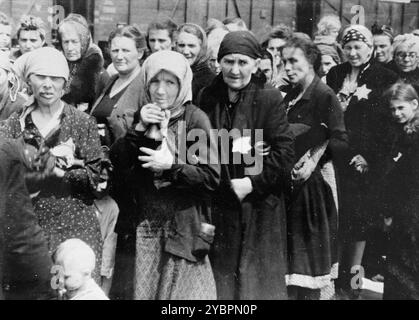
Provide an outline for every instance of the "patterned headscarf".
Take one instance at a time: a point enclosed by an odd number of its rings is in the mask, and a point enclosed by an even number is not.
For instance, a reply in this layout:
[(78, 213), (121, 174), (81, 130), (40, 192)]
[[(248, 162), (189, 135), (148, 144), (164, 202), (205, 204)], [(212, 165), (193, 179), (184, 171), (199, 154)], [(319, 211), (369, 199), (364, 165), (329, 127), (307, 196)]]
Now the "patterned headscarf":
[(361, 41), (365, 43), (370, 47), (374, 46), (373, 45), (373, 36), (370, 30), (364, 26), (362, 25), (351, 25), (345, 29), (343, 33), (342, 42), (342, 46), (351, 41)]

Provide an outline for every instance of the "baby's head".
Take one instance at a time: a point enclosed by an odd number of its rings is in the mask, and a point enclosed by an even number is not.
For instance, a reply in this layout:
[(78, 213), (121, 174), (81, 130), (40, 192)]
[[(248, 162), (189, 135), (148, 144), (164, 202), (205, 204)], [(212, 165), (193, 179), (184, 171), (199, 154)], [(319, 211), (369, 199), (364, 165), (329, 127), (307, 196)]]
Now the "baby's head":
[(68, 239), (59, 245), (55, 253), (55, 264), (61, 266), (62, 270), (63, 281), (66, 297), (71, 298), (73, 297), (78, 293), (84, 290), (86, 284), (91, 279), (91, 275), (95, 267), (95, 256), (94, 252), (86, 243), (79, 239)]

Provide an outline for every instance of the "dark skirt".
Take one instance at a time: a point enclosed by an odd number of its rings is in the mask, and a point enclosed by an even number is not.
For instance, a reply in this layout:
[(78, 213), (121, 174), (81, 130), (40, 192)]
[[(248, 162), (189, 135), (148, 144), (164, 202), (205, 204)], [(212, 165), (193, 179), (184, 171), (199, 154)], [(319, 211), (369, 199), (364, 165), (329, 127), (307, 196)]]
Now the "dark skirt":
[(313, 289), (320, 289), (330, 284), (331, 279), (336, 277), (337, 259), (337, 212), (331, 188), (324, 180), (319, 171), (317, 169), (306, 182), (300, 186), (295, 186), (291, 194), (287, 214), (288, 256), (288, 270), (286, 278), (287, 286), (296, 286)]
[(102, 253), (102, 241), (100, 227), (93, 205), (88, 205), (81, 200), (68, 197), (66, 198), (57, 198), (51, 195), (50, 197), (37, 199), (34, 204), (35, 212), (38, 217), (40, 226), (42, 227), (48, 243), (50, 254), (52, 254), (63, 241), (73, 238), (77, 238), (87, 243), (94, 251), (96, 258), (96, 264), (92, 276), (99, 284)]

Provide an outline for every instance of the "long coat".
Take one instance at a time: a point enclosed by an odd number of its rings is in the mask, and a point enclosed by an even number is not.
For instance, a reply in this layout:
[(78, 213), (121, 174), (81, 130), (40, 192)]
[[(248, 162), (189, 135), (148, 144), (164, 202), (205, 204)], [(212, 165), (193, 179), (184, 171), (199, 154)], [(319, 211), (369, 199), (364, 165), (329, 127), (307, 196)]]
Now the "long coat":
[[(372, 61), (362, 67), (359, 73), (357, 81), (357, 89), (350, 100), (344, 114), (345, 124), (349, 139), (349, 148), (344, 157), (342, 164), (338, 169), (340, 176), (341, 197), (340, 216), (340, 236), (343, 241), (358, 241), (366, 239), (366, 232), (376, 219), (376, 215), (371, 210), (371, 206), (376, 199), (376, 194), (372, 186), (377, 183), (377, 179), (382, 173), (381, 159), (388, 149), (388, 129), (392, 122), (390, 113), (381, 99), (383, 92), (392, 84), (397, 81), (397, 75), (391, 71)], [(345, 78), (351, 71), (351, 65), (347, 62), (332, 68), (327, 75), (327, 84), (338, 94), (342, 88)], [(363, 155), (369, 166), (369, 173), (359, 174), (349, 163), (355, 155)]]
[[(257, 129), (263, 130), (263, 141), (271, 147), (269, 155), (263, 157), (263, 168), (261, 172), (246, 172), (244, 161), (234, 164), (231, 160), (231, 156), (237, 156), (237, 152), (233, 152), (233, 146), (240, 137), (232, 136), (225, 149), (221, 148), (221, 158), (230, 155), (229, 162), (221, 160), (221, 185), (217, 192), (213, 201), (213, 219), (216, 229), (213, 252), (211, 257), (217, 288), (218, 299), (287, 299), (285, 280), (286, 261), (285, 208), (282, 190), (286, 187), (294, 156), (293, 145), (293, 136), (289, 128), (284, 109), (279, 106), (282, 99), (279, 91), (264, 85), (260, 79), (252, 77), (251, 81), (240, 93), (240, 100), (233, 107), (228, 101), (228, 90), (220, 73), (211, 85), (203, 90), (199, 100), (199, 106), (208, 114), (213, 126), (218, 129), (237, 129), (245, 136), (245, 128), (250, 130), (251, 138), (247, 147), (254, 151)], [(231, 180), (246, 177), (250, 178), (254, 190), (241, 203), (232, 189)], [(240, 157), (247, 151), (242, 149)]]
[[(0, 143), (0, 299), (46, 299), (52, 296), (50, 284), (51, 276), (50, 271), (52, 264), (48, 251), (47, 242), (34, 211), (26, 185), (24, 176), (26, 169), (24, 163), (23, 146), (15, 141), (2, 139)], [(3, 297), (3, 288), (6, 289)]]
[(384, 299), (419, 299), (419, 215), (418, 211), (419, 203), (419, 120), (414, 126), (414, 132), (408, 134), (401, 128), (394, 133), (391, 151), (386, 157), (387, 163), (386, 172), (380, 199), (380, 212), (386, 217), (392, 217), (392, 223), (389, 229), (389, 236), (386, 257), (386, 269), (384, 291)]

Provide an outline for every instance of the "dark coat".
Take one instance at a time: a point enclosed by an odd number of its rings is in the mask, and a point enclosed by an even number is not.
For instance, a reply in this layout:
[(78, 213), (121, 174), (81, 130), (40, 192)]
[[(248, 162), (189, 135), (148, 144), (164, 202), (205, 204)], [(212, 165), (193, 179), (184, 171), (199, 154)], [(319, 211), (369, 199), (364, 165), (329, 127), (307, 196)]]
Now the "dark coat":
[[(51, 297), (50, 281), (52, 277), (50, 273), (52, 262), (48, 252), (47, 242), (34, 211), (26, 185), (24, 176), (26, 169), (23, 159), (23, 145), (15, 141), (2, 139), (0, 143), (0, 268), (0, 299), (45, 299)], [(4, 297), (2, 289), (5, 288)]]
[[(173, 119), (169, 123), (169, 127), (178, 128), (181, 123), (186, 124), (186, 132), (178, 137), (180, 143), (186, 140), (185, 150), (178, 149), (178, 159), (170, 170), (164, 170), (163, 179), (171, 182), (171, 185), (157, 189), (153, 183), (154, 175), (150, 170), (142, 168), (142, 163), (137, 159), (140, 154), (139, 148), (143, 146), (155, 149), (160, 143), (145, 137), (143, 132), (129, 130), (126, 136), (116, 141), (111, 148), (110, 159), (114, 165), (113, 178), (113, 189), (112, 196), (118, 204), (120, 211), (115, 230), (121, 240), (118, 244), (117, 255), (125, 257), (125, 265), (121, 266), (125, 273), (121, 282), (124, 298), (131, 298), (127, 289), (134, 279), (133, 272), (135, 253), (132, 243), (135, 239), (135, 234), (138, 224), (148, 218), (150, 214), (147, 210), (152, 210), (154, 215), (164, 207), (155, 200), (165, 204), (166, 210), (169, 206), (173, 212), (165, 213), (170, 216), (170, 234), (163, 245), (165, 252), (187, 260), (191, 262), (198, 262), (207, 256), (212, 240), (201, 233), (201, 222), (211, 223), (211, 218), (209, 202), (211, 194), (219, 184), (220, 168), (218, 161), (210, 161), (210, 155), (217, 155), (215, 140), (210, 138), (211, 125), (206, 115), (199, 109), (190, 103), (186, 108), (183, 118)], [(207, 140), (205, 145), (202, 139), (197, 140), (188, 134), (193, 128), (205, 133)], [(187, 160), (183, 156), (193, 145), (195, 155), (199, 145), (198, 163), (193, 164), (191, 160), (195, 156), (188, 155)], [(121, 288), (114, 288), (116, 296), (121, 294)]]
[[(338, 169), (340, 177), (341, 195), (340, 218), (340, 233), (342, 241), (350, 241), (365, 240), (367, 228), (374, 223), (375, 216), (371, 210), (376, 195), (373, 186), (382, 174), (382, 160), (389, 147), (389, 129), (392, 125), (391, 113), (382, 99), (383, 92), (392, 84), (397, 81), (397, 75), (391, 71), (374, 62), (369, 62), (361, 68), (358, 78), (358, 91), (352, 97), (344, 114), (345, 124), (349, 139), (349, 148), (342, 165)], [(347, 62), (332, 68), (327, 75), (327, 84), (337, 93), (341, 90), (345, 78), (351, 71), (351, 65)], [(368, 173), (360, 174), (349, 163), (353, 157), (359, 154), (364, 157), (370, 167)]]
[(191, 67), (193, 73), (192, 88), (192, 95), (193, 99), (192, 100), (194, 104), (197, 104), (198, 96), (200, 91), (205, 87), (209, 86), (215, 77), (216, 76), (213, 71), (209, 68), (207, 61), (203, 61), (200, 63), (196, 64)]
[[(263, 165), (261, 173), (246, 172), (244, 156), (237, 152), (232, 153), (232, 141), (227, 145), (227, 149), (221, 149), (221, 157), (229, 156), (229, 163), (222, 160), (221, 177), (221, 185), (217, 192), (213, 201), (213, 220), (217, 230), (215, 238), (214, 249), (211, 259), (217, 286), (218, 299), (286, 299), (285, 274), (286, 265), (285, 242), (285, 206), (283, 196), (283, 189), (288, 181), (290, 170), (294, 160), (293, 136), (289, 128), (284, 109), (280, 107), (282, 99), (279, 91), (271, 87), (265, 86), (261, 80), (253, 77), (250, 83), (241, 91), (239, 100), (235, 106), (230, 120), (228, 103), (228, 90), (220, 73), (211, 85), (203, 90), (198, 105), (208, 114), (213, 126), (218, 129), (225, 129), (230, 132), (237, 128), (241, 134), (245, 135), (245, 129), (249, 129), (251, 137), (250, 146), (254, 151), (257, 129), (263, 130), (263, 140), (271, 147), (269, 155), (263, 157), (263, 161), (256, 159), (256, 164), (261, 161)], [(249, 176), (254, 190), (240, 203), (231, 186), (231, 179), (243, 178)], [(242, 158), (240, 164), (230, 160), (238, 154)]]
[(11, 101), (9, 94), (1, 101), (0, 102), (0, 121), (8, 119), (15, 111), (19, 111), (22, 110), (24, 105), (26, 101), (26, 98), (22, 95), (18, 93), (15, 101)]
[(408, 134), (401, 128), (394, 132), (391, 151), (386, 157), (387, 163), (387, 171), (382, 188), (380, 200), (380, 212), (386, 217), (392, 217), (392, 223), (390, 227), (386, 261), (387, 271), (385, 275), (384, 299), (419, 299), (419, 215), (418, 211), (419, 203), (419, 123), (416, 119), (415, 132)]
[(103, 56), (98, 52), (92, 52), (92, 53), (84, 57), (78, 62), (74, 63), (70, 63), (70, 70), (72, 74), (70, 76), (70, 85), (68, 91), (62, 98), (63, 101), (74, 106), (83, 103), (88, 103), (90, 108), (98, 94), (99, 79), (100, 75), (104, 70), (103, 67)]

